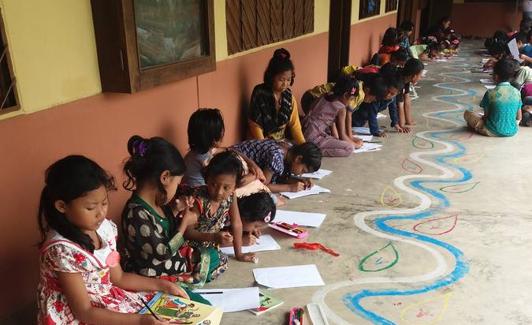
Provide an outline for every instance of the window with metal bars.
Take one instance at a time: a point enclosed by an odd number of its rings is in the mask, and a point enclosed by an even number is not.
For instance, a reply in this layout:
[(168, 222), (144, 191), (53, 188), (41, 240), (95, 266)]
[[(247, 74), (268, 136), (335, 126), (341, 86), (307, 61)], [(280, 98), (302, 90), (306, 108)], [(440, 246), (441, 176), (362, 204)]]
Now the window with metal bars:
[(228, 50), (229, 54), (232, 54), (265, 45), (296, 37), (307, 33), (311, 33), (314, 29), (314, 0), (226, 0), (226, 21)]
[(17, 97), (15, 85), (15, 79), (12, 73), (11, 64), (9, 56), (9, 48), (7, 44), (2, 14), (0, 11), (0, 114), (14, 111), (18, 109)]

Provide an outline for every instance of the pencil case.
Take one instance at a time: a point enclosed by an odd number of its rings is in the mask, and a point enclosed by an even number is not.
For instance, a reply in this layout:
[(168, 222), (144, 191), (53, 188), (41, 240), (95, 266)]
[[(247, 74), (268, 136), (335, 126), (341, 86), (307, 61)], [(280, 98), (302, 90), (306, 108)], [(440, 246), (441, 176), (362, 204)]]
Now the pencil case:
[(301, 228), (294, 224), (293, 225), (283, 222), (273, 222), (268, 226), (274, 229), (299, 239), (303, 239), (307, 238), (309, 234), (307, 230)]

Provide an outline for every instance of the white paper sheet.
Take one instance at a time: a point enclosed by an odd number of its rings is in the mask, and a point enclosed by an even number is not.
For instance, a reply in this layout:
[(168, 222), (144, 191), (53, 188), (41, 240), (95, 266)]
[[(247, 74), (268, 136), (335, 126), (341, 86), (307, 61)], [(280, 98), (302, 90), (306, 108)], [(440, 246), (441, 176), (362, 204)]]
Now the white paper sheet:
[(311, 173), (305, 173), (300, 176), (302, 177), (316, 179), (321, 179), (326, 176), (330, 175), (332, 172), (332, 171), (324, 169), (319, 169), (318, 171)]
[(331, 191), (318, 185), (314, 185), (309, 189), (297, 192), (281, 192), (280, 194), (288, 198), (289, 199), (293, 199), (307, 196), (312, 195), (314, 195), (322, 193), (330, 193)]
[(387, 118), (387, 115), (379, 112), (377, 115), (377, 119), (382, 119)]
[(507, 45), (514, 59), (521, 63), (523, 61), (520, 57), (519, 48), (518, 49), (516, 38), (514, 38), (508, 42)]
[(272, 288), (287, 288), (311, 286), (323, 286), (324, 283), (315, 264), (308, 265), (300, 265), (294, 266), (274, 267), (253, 269), (253, 272), (256, 282), (264, 286)]
[(485, 85), (483, 86), (487, 89), (493, 89), (497, 86), (495, 85)]
[(492, 79), (480, 79), (480, 82), (483, 84), (491, 85), (495, 83), (494, 82)]
[(320, 227), (324, 220), (327, 214), (317, 213), (312, 213), (293, 211), (277, 210), (274, 221), (277, 222), (285, 222), (289, 224), (296, 224), (300, 226), (311, 227)]
[(259, 287), (250, 287), (248, 288), (226, 289), (199, 289), (194, 291), (210, 302), (214, 306), (222, 309), (223, 312), (236, 312), (256, 308), (260, 306), (259, 293)]
[(491, 58), (483, 58), (481, 61), (482, 65), (483, 64), (487, 63), (490, 59)]
[(354, 149), (353, 153), (360, 153), (367, 152), (380, 151), (382, 148), (382, 144), (372, 143), (364, 143), (364, 144), (361, 148), (357, 149)]
[(358, 135), (358, 134), (367, 135), (371, 135), (371, 133), (368, 127), (354, 127), (353, 126), (352, 131)]
[(373, 135), (356, 135), (355, 137), (359, 138), (360, 139), (365, 142), (369, 142), (372, 141), (373, 137)]
[[(264, 251), (280, 250), (281, 248), (272, 236), (267, 234), (264, 234), (257, 239), (257, 243), (251, 246), (242, 246), (242, 253), (248, 253)], [(224, 254), (229, 255), (234, 255), (234, 248), (231, 246), (227, 247), (221, 247), (220, 249)]]
[(436, 62), (448, 62), (448, 59), (435, 59), (437, 60), (433, 60)]

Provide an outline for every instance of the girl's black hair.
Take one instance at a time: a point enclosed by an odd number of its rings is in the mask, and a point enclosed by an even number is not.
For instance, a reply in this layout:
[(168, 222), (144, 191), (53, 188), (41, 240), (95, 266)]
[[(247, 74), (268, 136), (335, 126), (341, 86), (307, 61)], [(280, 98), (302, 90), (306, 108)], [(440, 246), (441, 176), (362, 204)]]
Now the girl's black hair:
[(399, 28), (401, 31), (408, 32), (413, 31), (415, 25), (414, 24), (414, 23), (408, 20), (406, 20), (402, 22)]
[(520, 32), (515, 35), (515, 38), (518, 43), (519, 42), (523, 43), (527, 43), (528, 39), (527, 34), (528, 33)]
[(409, 54), (407, 49), (402, 48), (398, 50), (393, 52), (392, 52), (390, 56), (392, 61), (396, 61), (405, 62), (409, 59)]
[(307, 142), (302, 144), (292, 146), (289, 150), (294, 158), (298, 156), (302, 156), (302, 162), (307, 168), (309, 173), (315, 172), (320, 168), (321, 164), (322, 157), (322, 153), (319, 147), (315, 144), (311, 142)]
[(209, 151), (215, 143), (221, 141), (224, 135), (225, 130), (223, 118), (220, 110), (213, 108), (200, 108), (193, 113), (189, 119), (187, 131), (188, 135), (188, 141), (190, 149), (200, 154), (203, 154)]
[(383, 79), (380, 73), (359, 73), (356, 78), (364, 82), (363, 86), (366, 90), (365, 91), (369, 90), (369, 94), (375, 96), (377, 100), (382, 100), (385, 96), (387, 91), (387, 87), (386, 87)]
[[(276, 213), (276, 206), (270, 194), (266, 192), (262, 191), (243, 197), (238, 198), (238, 202), (239, 212), (242, 220), (246, 222), (253, 222), (260, 221), (268, 223), (273, 221), (275, 217)], [(269, 215), (269, 218), (266, 217)]]
[(124, 165), (123, 170), (128, 179), (123, 183), (123, 187), (127, 190), (132, 191), (141, 187), (145, 184), (151, 182), (157, 185), (159, 194), (156, 198), (156, 203), (163, 206), (169, 196), (174, 196), (176, 193), (167, 193), (160, 179), (161, 175), (164, 171), (168, 170), (172, 176), (179, 176), (184, 174), (185, 170), (185, 166), (184, 161), (181, 155), (174, 145), (161, 137), (143, 138), (137, 135), (133, 135), (129, 140), (127, 144), (127, 149), (130, 156)]
[(403, 79), (401, 75), (402, 69), (390, 63), (381, 66), (380, 73), (384, 80), (385, 85), (387, 89), (391, 88), (395, 88), (399, 90), (404, 87), (404, 83)]
[(243, 176), (243, 169), (242, 162), (238, 156), (238, 154), (230, 150), (228, 150), (223, 152), (216, 154), (210, 161), (208, 165), (204, 168), (203, 173), (204, 179), (207, 181), (210, 177), (214, 177), (218, 175), (234, 175), (236, 180), (236, 184), (239, 184)]
[(56, 209), (55, 202), (60, 200), (68, 204), (72, 201), (85, 195), (89, 192), (97, 189), (103, 186), (108, 190), (115, 190), (114, 178), (103, 170), (98, 164), (86, 157), (77, 155), (71, 155), (57, 161), (50, 166), (45, 173), (45, 185), (41, 193), (38, 214), (38, 223), (41, 236), (40, 246), (46, 241), (46, 234), (51, 228), (64, 237), (76, 243), (90, 252), (94, 252), (94, 244), (89, 236), (67, 219), (65, 215)]
[(416, 75), (420, 73), (425, 69), (424, 65), (421, 60), (413, 58), (410, 58), (405, 64), (405, 65), (402, 70), (402, 75), (405, 76), (412, 76)]
[(383, 46), (396, 46), (398, 43), (398, 31), (396, 28), (390, 27), (385, 32), (383, 36), (382, 43)]
[(442, 25), (446, 22), (450, 22), (451, 20), (450, 16), (445, 16), (441, 18), (439, 22), (440, 25)]
[(504, 82), (512, 80), (515, 76), (519, 68), (519, 63), (512, 58), (506, 57), (501, 59), (496, 62), (493, 70), (493, 74), (498, 76), (500, 82)]
[(348, 93), (352, 96), (358, 96), (359, 92), (359, 84), (357, 80), (353, 76), (349, 75), (340, 75), (337, 79), (332, 89), (332, 93), (333, 97), (338, 98), (342, 97), (344, 94)]
[(291, 71), (292, 73), (290, 85), (291, 87), (293, 85), (295, 77), (295, 69), (293, 63), (290, 58), (290, 54), (284, 47), (279, 49), (275, 50), (273, 55), (269, 62), (268, 66), (264, 74), (264, 78), (263, 80), (266, 85), (272, 86), (274, 77), (279, 74), (287, 71)]

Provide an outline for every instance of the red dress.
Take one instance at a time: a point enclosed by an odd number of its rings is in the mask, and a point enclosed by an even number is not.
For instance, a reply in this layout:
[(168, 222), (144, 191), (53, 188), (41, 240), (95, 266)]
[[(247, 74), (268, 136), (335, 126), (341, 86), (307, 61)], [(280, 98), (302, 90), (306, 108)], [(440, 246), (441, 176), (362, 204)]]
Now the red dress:
[(138, 297), (145, 297), (146, 293), (135, 293), (126, 291), (113, 285), (110, 280), (110, 268), (119, 264), (119, 255), (116, 249), (116, 240), (117, 232), (116, 225), (109, 220), (105, 220), (97, 230), (102, 242), (102, 247), (92, 253), (84, 249), (77, 244), (65, 238), (53, 230), (41, 249), (40, 256), (41, 265), (40, 270), (40, 282), (38, 288), (38, 305), (39, 309), (38, 324), (83, 324), (74, 317), (59, 284), (57, 276), (58, 272), (73, 273), (81, 273), (92, 306), (111, 310), (123, 313), (136, 313), (144, 307)]

